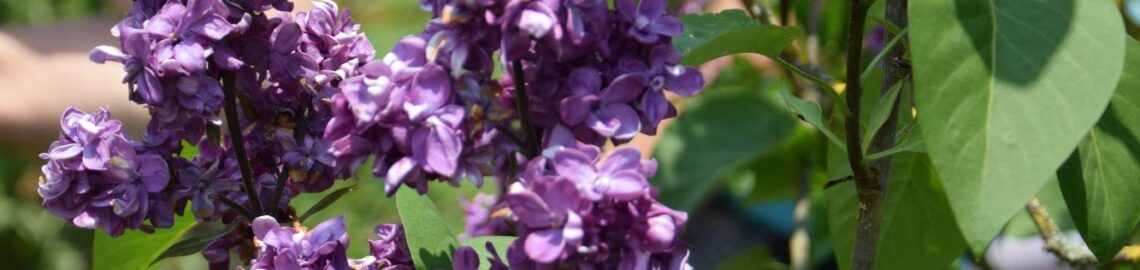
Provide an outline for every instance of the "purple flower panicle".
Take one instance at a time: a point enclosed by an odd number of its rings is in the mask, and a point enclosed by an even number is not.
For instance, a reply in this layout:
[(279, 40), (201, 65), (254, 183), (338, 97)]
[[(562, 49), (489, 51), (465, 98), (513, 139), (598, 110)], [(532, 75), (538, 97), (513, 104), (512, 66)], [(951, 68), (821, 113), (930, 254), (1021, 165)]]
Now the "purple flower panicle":
[(64, 114), (61, 120), (62, 133), (57, 141), (53, 142), (48, 152), (39, 156), (47, 162), (42, 168), (43, 175), (37, 191), (43, 199), (43, 206), (50, 212), (62, 218), (71, 220), (75, 226), (86, 228), (100, 228), (110, 235), (115, 236), (122, 234), (125, 229), (140, 229), (149, 231), (156, 227), (167, 228), (173, 224), (173, 215), (167, 194), (170, 177), (169, 169), (162, 156), (145, 153), (142, 145), (122, 133), (122, 122), (112, 119), (106, 109), (90, 114), (70, 107)]
[(530, 161), (516, 183), (511, 186), (504, 200), (516, 219), (519, 238), (511, 247), (509, 256), (512, 268), (529, 269), (563, 265), (575, 265), (585, 268), (608, 269), (677, 269), (683, 268), (687, 249), (679, 240), (687, 220), (687, 213), (670, 209), (656, 201), (647, 180), (656, 170), (656, 162), (652, 160), (641, 160), (639, 151), (628, 147), (619, 147), (599, 161), (596, 149), (584, 151), (577, 148), (554, 145), (548, 149), (547, 154)]

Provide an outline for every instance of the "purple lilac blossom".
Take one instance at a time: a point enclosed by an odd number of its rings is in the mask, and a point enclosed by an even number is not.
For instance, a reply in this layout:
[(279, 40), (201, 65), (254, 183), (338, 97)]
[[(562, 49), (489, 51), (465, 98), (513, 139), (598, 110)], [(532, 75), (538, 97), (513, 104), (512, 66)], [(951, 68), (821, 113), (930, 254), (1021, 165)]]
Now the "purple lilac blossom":
[[(510, 153), (519, 148), (509, 127), (524, 113), (533, 119), (539, 134), (549, 134), (556, 127), (566, 127), (577, 141), (600, 146), (608, 140), (618, 144), (629, 141), (638, 133), (655, 134), (658, 123), (677, 114), (665, 95), (666, 90), (682, 96), (692, 96), (702, 89), (705, 81), (698, 70), (679, 65), (680, 56), (669, 42), (682, 31), (679, 19), (666, 13), (664, 0), (620, 0), (615, 11), (608, 8), (605, 0), (423, 0), (420, 7), (434, 15), (422, 33), (403, 38), (379, 63), (370, 63), (341, 82), (341, 91), (332, 95), (329, 108), (332, 115), (323, 137), (330, 140), (335, 162), (353, 169), (369, 156), (376, 156), (372, 173), (386, 179), (386, 191), (390, 194), (403, 185), (425, 192), (429, 178), (455, 183), (462, 178), (481, 184), (484, 175), (504, 176)], [(512, 61), (522, 65), (525, 81), (517, 83), (510, 73), (495, 79), (492, 59), (497, 51), (504, 58), (502, 70), (513, 70)], [(513, 111), (514, 92), (518, 83), (528, 85), (530, 112)]]
[[(311, 229), (298, 225), (291, 227), (282, 227), (275, 218), (263, 216), (256, 219), (245, 229), (252, 230), (256, 255), (249, 265), (249, 269), (287, 269), (291, 270), (330, 269), (395, 270), (408, 270), (415, 269), (412, 257), (402, 225), (398, 224), (380, 224), (373, 230), (379, 239), (368, 241), (370, 251), (368, 255), (357, 259), (347, 257), (348, 238), (343, 217), (334, 218), (323, 222)], [(237, 244), (228, 235), (213, 242), (205, 250), (212, 269), (220, 269), (223, 262), (228, 263), (229, 257), (220, 254)], [(473, 247), (461, 247), (452, 255), (453, 269), (462, 270), (479, 270), (480, 260)], [(492, 270), (507, 270), (507, 264), (488, 241), (484, 247), (491, 255), (486, 261)]]
[(639, 152), (632, 148), (620, 147), (609, 153), (599, 162), (596, 150), (582, 151), (576, 148), (553, 145), (542, 156), (530, 161), (505, 196), (504, 201), (515, 217), (519, 238), (510, 248), (509, 258), (512, 269), (532, 269), (566, 265), (573, 265), (579, 268), (610, 269), (683, 269), (688, 248), (678, 240), (688, 218), (686, 213), (670, 209), (656, 201), (647, 180), (656, 171), (656, 162), (652, 160), (641, 160)]
[(281, 227), (273, 217), (263, 216), (254, 220), (251, 225), (255, 238), (255, 244), (258, 250), (256, 258), (250, 263), (250, 269), (349, 269), (349, 260), (346, 254), (348, 243), (348, 237), (345, 231), (343, 217), (335, 218), (321, 223), (310, 230), (302, 227)]
[(114, 118), (105, 110), (90, 114), (70, 107), (63, 115), (61, 121), (62, 133), (57, 141), (53, 142), (48, 152), (39, 156), (47, 162), (43, 167), (38, 192), (43, 199), (42, 205), (54, 215), (71, 220), (75, 226), (92, 229), (99, 228), (116, 237), (129, 228), (150, 231), (154, 228), (169, 228), (173, 221), (173, 213), (170, 209), (167, 188), (170, 178), (168, 166), (161, 156), (139, 152), (143, 146), (122, 133), (122, 123)]

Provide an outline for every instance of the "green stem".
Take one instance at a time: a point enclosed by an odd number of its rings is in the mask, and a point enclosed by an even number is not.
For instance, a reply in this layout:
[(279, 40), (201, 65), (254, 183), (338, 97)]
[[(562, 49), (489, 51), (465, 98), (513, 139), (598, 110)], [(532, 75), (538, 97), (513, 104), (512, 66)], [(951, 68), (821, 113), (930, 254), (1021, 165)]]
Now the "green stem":
[(236, 98), (236, 83), (233, 73), (224, 73), (223, 78), (224, 106), (226, 121), (232, 145), (238, 163), (244, 190), (248, 197), (254, 214), (261, 215), (265, 213), (261, 205), (261, 203), (254, 185), (248, 156), (246, 153), (242, 131), (238, 115), (238, 110)]
[(513, 60), (512, 66), (515, 88), (515, 100), (516, 110), (519, 116), (521, 123), (524, 143), (521, 147), (524, 155), (531, 159), (539, 154), (538, 146), (540, 144), (537, 140), (536, 131), (530, 118), (529, 102), (526, 84), (524, 76), (523, 66), (521, 60)]

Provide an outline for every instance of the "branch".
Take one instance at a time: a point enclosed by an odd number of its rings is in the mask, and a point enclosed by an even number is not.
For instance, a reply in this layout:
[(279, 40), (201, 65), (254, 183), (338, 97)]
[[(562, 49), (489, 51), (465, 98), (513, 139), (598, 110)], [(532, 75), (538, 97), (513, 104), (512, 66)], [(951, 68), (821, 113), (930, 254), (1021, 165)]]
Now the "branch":
[[(1088, 247), (1083, 242), (1077, 241), (1072, 241), (1064, 236), (1058, 226), (1054, 221), (1044, 205), (1040, 203), (1039, 199), (1035, 197), (1030, 200), (1026, 205), (1026, 210), (1041, 234), (1042, 237), (1045, 242), (1045, 250), (1052, 253), (1062, 260), (1073, 266), (1098, 266), (1098, 260)], [(1112, 261), (1108, 262), (1108, 266), (1123, 264), (1133, 264), (1140, 263), (1140, 244), (1132, 244), (1126, 246), (1114, 257)]]
[[(849, 161), (852, 170), (860, 204), (858, 209), (855, 250), (852, 260), (852, 269), (871, 269), (875, 262), (890, 171), (890, 157), (875, 160), (868, 169), (861, 147), (860, 105), (862, 96), (862, 77), (860, 71), (863, 41), (862, 36), (868, 8), (874, 0), (867, 2), (853, 0), (850, 18), (847, 67), (847, 104), (852, 113), (847, 115), (846, 128)], [(895, 143), (895, 132), (899, 107), (898, 97), (885, 97), (890, 87), (910, 76), (909, 69), (904, 68), (899, 64), (905, 53), (905, 48), (889, 47), (884, 64), (883, 86), (880, 90), (880, 102), (894, 102), (888, 118), (876, 134), (866, 134), (873, 137), (870, 152), (879, 152), (891, 148)], [(908, 0), (889, 0), (886, 4), (886, 12), (887, 20), (902, 27), (906, 27)], [(886, 98), (896, 98), (893, 101), (882, 100)]]
[(262, 208), (257, 192), (253, 183), (249, 160), (244, 147), (245, 147), (239, 119), (236, 98), (236, 83), (234, 79), (234, 74), (228, 72), (223, 75), (224, 111), (226, 119), (226, 123), (235, 155), (238, 162), (243, 188), (249, 199), (254, 214), (260, 215), (265, 213)]
[(1096, 265), (1097, 261), (1096, 257), (1087, 246), (1082, 243), (1075, 243), (1071, 242), (1064, 236), (1047, 211), (1037, 198), (1032, 198), (1026, 206), (1026, 209), (1045, 241), (1045, 249), (1053, 253), (1063, 260), (1068, 262), (1073, 265)]

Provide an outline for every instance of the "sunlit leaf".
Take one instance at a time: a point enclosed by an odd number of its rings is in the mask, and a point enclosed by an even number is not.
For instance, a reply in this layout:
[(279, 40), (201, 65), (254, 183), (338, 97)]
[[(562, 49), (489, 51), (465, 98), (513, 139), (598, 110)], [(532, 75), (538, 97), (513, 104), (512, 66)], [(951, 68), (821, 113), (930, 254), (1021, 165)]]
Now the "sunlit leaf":
[(787, 46), (802, 35), (802, 31), (795, 27), (783, 27), (763, 24), (750, 18), (743, 10), (733, 9), (714, 14), (696, 14), (683, 16), (681, 19), (685, 27), (683, 34), (673, 39), (673, 46), (685, 55), (681, 63), (687, 65), (698, 65), (721, 56), (742, 53), (755, 53), (771, 57), (775, 57)]
[(418, 194), (415, 189), (405, 187), (399, 189), (395, 195), (398, 210), (404, 229), (413, 260), (417, 269), (423, 270), (434, 269), (450, 269), (452, 253), (459, 245), (447, 226), (437, 207), (432, 201), (430, 197)]
[(187, 209), (184, 216), (176, 216), (172, 227), (165, 229), (156, 229), (154, 233), (149, 234), (136, 230), (129, 230), (114, 239), (101, 230), (96, 230), (92, 250), (92, 269), (99, 270), (116, 270), (157, 269), (158, 265), (151, 265), (161, 254), (179, 241), (196, 223), (191, 210)]
[(1004, 225), (1056, 171), (1104, 111), (1115, 88), (1123, 64), (1125, 31), (1112, 1), (1034, 0), (910, 1), (910, 33), (918, 119), (929, 154), (945, 188), (960, 227), (975, 254), (981, 254)]

